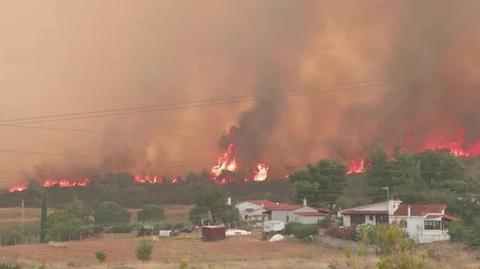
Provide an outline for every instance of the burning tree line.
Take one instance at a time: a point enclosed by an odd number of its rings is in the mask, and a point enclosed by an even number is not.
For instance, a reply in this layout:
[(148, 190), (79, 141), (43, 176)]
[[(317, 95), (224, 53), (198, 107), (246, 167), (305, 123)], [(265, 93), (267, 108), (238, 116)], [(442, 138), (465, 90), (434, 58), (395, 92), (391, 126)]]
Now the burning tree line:
[[(209, 172), (210, 179), (216, 184), (227, 184), (253, 181), (258, 182), (266, 181), (269, 176), (270, 166), (263, 162), (257, 162), (253, 165), (251, 178), (247, 178), (239, 179), (239, 175), (240, 163), (236, 154), (236, 145), (233, 143), (229, 143), (226, 148), (225, 152), (219, 157), (216, 164), (212, 166)], [(427, 144), (416, 152), (428, 150), (437, 150), (446, 151), (455, 156), (463, 158), (474, 157), (480, 156), (480, 139), (466, 146), (463, 135), (459, 135), (458, 139), (437, 145)], [(41, 181), (42, 188), (49, 188), (56, 187), (63, 188), (86, 187), (91, 183), (90, 177), (68, 178), (61, 178), (47, 177)], [(189, 183), (179, 176), (175, 176), (169, 179), (164, 177), (152, 175), (138, 175), (133, 175), (133, 181), (137, 184), (161, 184), (165, 183), (176, 184), (180, 184)], [(354, 159), (350, 161), (347, 167), (346, 175), (361, 174), (367, 171), (366, 158), (362, 156)], [(22, 192), (28, 188), (28, 184), (24, 182), (11, 185), (8, 192)]]

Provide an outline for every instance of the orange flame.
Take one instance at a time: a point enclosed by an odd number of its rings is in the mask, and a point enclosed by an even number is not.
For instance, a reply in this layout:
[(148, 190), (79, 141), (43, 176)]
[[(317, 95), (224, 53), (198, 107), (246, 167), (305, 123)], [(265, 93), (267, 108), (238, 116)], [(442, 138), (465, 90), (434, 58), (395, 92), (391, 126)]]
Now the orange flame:
[(356, 174), (360, 174), (366, 172), (365, 163), (365, 159), (363, 158), (359, 158), (351, 161), (348, 167), (347, 174), (347, 175)]
[(86, 177), (82, 178), (76, 179), (66, 179), (68, 178), (61, 179), (57, 179), (49, 178), (44, 180), (42, 184), (43, 188), (50, 188), (56, 186), (62, 188), (81, 187), (85, 187), (90, 183), (90, 179)]
[(259, 182), (261, 181), (265, 181), (268, 177), (268, 172), (270, 168), (267, 164), (263, 163), (258, 163), (256, 166), (256, 170), (253, 171), (254, 174), (253, 181)]
[(211, 168), (210, 173), (212, 177), (217, 183), (222, 184), (226, 184), (227, 182), (226, 178), (220, 178), (225, 170), (226, 171), (234, 172), (238, 171), (238, 166), (237, 161), (235, 155), (235, 145), (232, 143), (228, 145), (227, 150), (218, 160), (216, 165)]
[(26, 183), (19, 183), (15, 184), (9, 187), (9, 192), (13, 193), (14, 192), (22, 192), (28, 188), (28, 184)]
[(135, 178), (134, 179), (135, 183), (140, 184), (159, 184), (163, 183), (163, 179), (157, 176), (143, 176), (137, 175), (133, 177)]
[(175, 176), (176, 177), (172, 177), (171, 182), (173, 184), (180, 184), (184, 183), (183, 179), (181, 177)]
[(442, 144), (436, 147), (436, 149), (442, 150), (443, 149), (449, 150), (450, 153), (455, 156), (460, 157), (476, 157), (480, 156), (480, 140), (467, 147), (464, 146), (464, 139), (462, 134), (461, 136), (457, 141), (453, 141)]

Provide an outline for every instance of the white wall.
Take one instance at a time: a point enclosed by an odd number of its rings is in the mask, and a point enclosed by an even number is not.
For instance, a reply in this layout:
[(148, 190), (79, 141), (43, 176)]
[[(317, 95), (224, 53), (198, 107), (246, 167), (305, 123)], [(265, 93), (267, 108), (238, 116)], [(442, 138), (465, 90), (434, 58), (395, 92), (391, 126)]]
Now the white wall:
[[(264, 209), (259, 205), (253, 203), (247, 202), (243, 202), (238, 204), (237, 205), (237, 206), (241, 220), (250, 220), (263, 221), (263, 215)], [(250, 212), (246, 212), (247, 209), (251, 209), (254, 210)]]
[(324, 218), (325, 220), (325, 216), (299, 216), (299, 222), (303, 224), (317, 224), (323, 220)]
[[(288, 212), (286, 211), (273, 211), (271, 212), (272, 220), (277, 221), (281, 221), (287, 223), (287, 218)], [(289, 222), (293, 221), (289, 215)]]
[(256, 204), (248, 202), (242, 202), (237, 205), (237, 207), (240, 213), (245, 212), (246, 209), (252, 209), (256, 210), (262, 208), (262, 207)]

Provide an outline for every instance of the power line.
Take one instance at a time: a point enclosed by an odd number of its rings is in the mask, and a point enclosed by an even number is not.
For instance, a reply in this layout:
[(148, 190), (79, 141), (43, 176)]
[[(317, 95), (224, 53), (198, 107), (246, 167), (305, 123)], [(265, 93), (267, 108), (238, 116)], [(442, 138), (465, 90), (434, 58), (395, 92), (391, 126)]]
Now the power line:
[(57, 156), (62, 157), (71, 157), (90, 158), (97, 158), (96, 156), (88, 155), (67, 154), (58, 153), (44, 152), (33, 152), (29, 151), (9, 150), (0, 150), (0, 153), (9, 153), (18, 154), (37, 155)]
[(205, 135), (198, 135), (176, 134), (160, 134), (152, 132), (145, 132), (129, 131), (111, 130), (89, 129), (74, 128), (52, 127), (35, 126), (23, 125), (17, 125), (13, 124), (11, 125), (0, 125), (0, 127), (10, 127), (30, 129), (49, 130), (59, 131), (72, 132), (96, 133), (104, 133), (116, 135), (143, 135), (153, 137), (157, 136), (160, 137), (164, 137), (187, 138), (217, 138), (212, 135), (211, 136)]
[[(221, 105), (247, 102), (256, 100), (261, 95), (257, 94), (253, 95), (211, 99), (207, 99), (192, 101), (187, 101), (169, 104), (161, 104), (133, 107), (113, 109), (82, 112), (50, 115), (0, 120), (0, 126), (5, 126), (14, 127), (19, 124), (26, 124), (73, 120), (92, 118), (99, 118), (123, 115), (139, 114), (144, 113), (160, 111), (168, 111), (191, 108), (197, 108)], [(364, 89), (368, 87), (382, 86), (383, 82), (378, 80), (371, 80), (369, 81), (362, 81), (331, 85), (321, 86), (308, 89), (279, 91), (279, 95), (288, 97), (308, 95), (309, 94), (324, 94), (347, 91)]]

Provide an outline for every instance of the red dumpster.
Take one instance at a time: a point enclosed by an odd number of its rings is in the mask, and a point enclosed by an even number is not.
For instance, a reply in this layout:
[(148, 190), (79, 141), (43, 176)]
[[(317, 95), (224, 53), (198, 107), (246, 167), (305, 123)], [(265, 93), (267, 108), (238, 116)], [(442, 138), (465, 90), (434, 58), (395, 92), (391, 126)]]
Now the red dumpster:
[(202, 226), (202, 239), (206, 241), (214, 241), (225, 240), (226, 238), (225, 227), (223, 226)]

